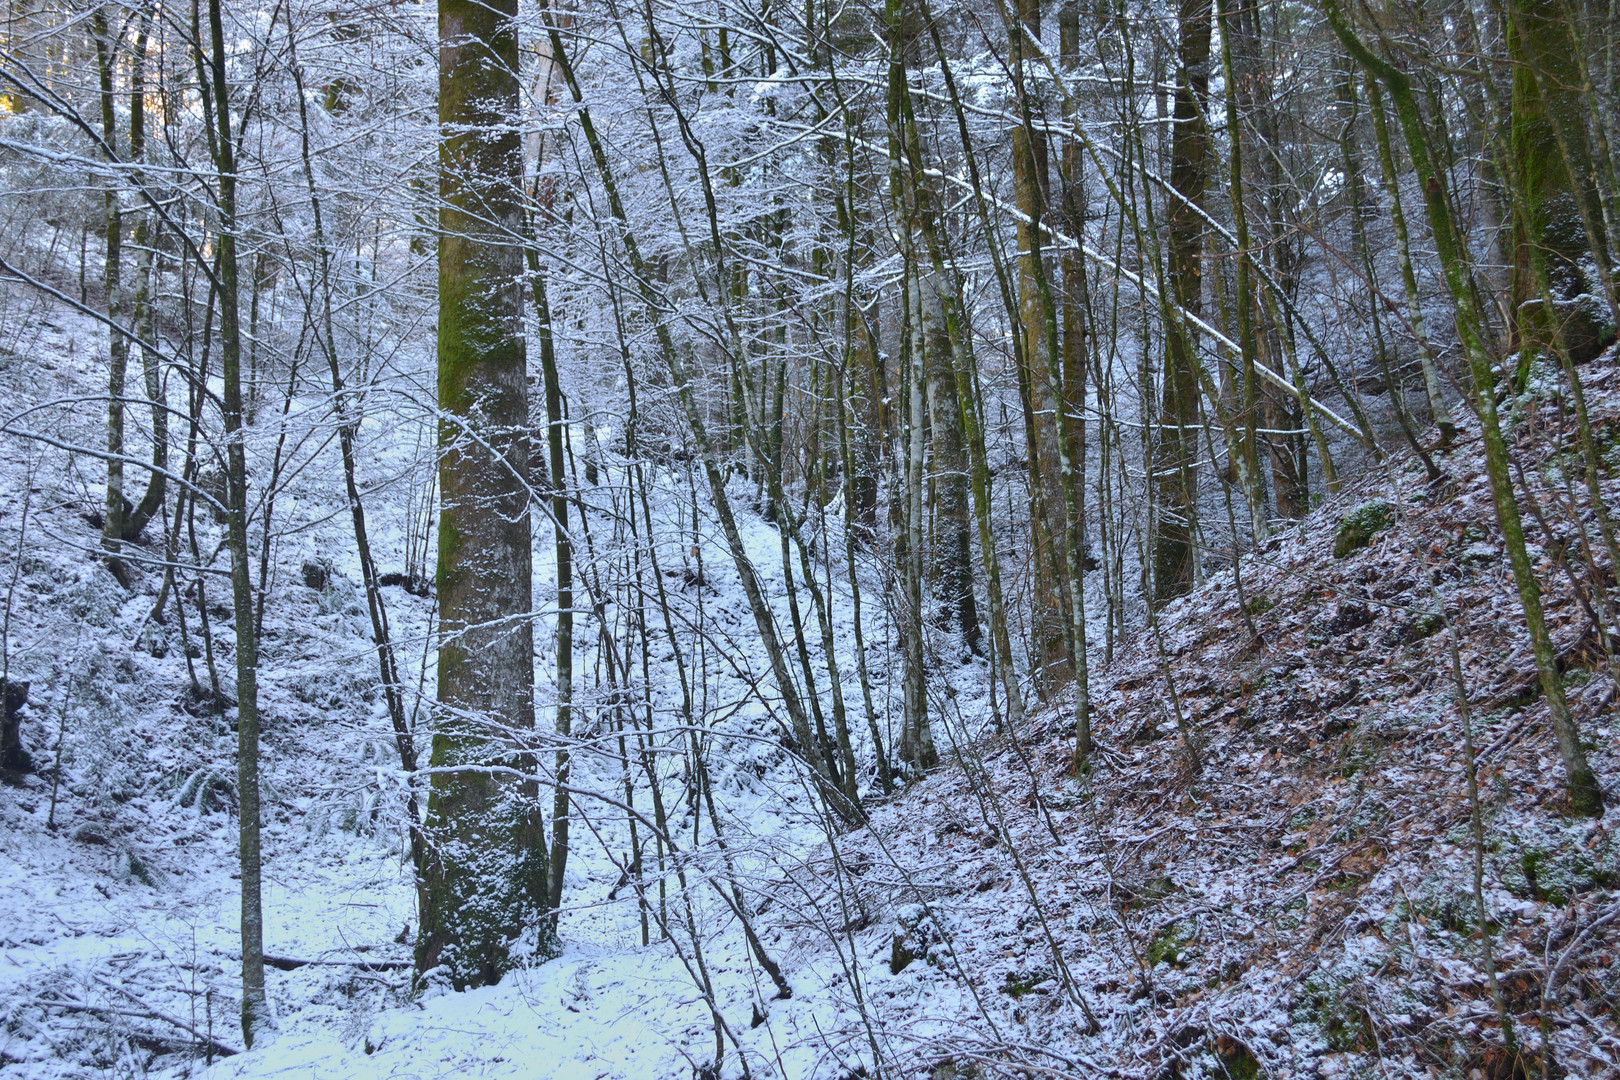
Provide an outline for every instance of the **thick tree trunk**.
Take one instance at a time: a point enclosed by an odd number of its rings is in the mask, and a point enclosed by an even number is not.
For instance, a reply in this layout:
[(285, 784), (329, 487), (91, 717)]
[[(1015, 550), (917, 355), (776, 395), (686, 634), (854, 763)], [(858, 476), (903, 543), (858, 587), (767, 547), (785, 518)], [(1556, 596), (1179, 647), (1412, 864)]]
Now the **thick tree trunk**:
[(1609, 264), (1602, 226), (1588, 229), (1602, 218), (1591, 170), (1578, 46), (1561, 0), (1509, 0), (1506, 32), (1508, 51), (1513, 63), (1510, 146), (1518, 191), (1514, 204), (1514, 264), (1512, 304), (1518, 341), (1550, 351), (1558, 330), (1556, 312), (1542, 310), (1540, 281), (1546, 281), (1555, 300), (1566, 300), (1586, 290), (1581, 261), (1589, 256), (1604, 268)]
[(439, 7), (440, 66), (439, 365), (440, 455), (438, 730), (435, 735), (426, 829), (429, 848), (420, 886), (421, 931), (415, 953), (419, 973), (441, 969), (456, 988), (494, 983), (525, 951), (548, 952), (549, 881), (536, 784), (485, 770), (531, 764), (510, 748), (534, 725), (527, 377), (521, 306), (522, 146), (512, 122), (519, 110), (516, 0), (441, 0)]
[[(1087, 360), (1087, 332), (1090, 315), (1090, 292), (1085, 260), (1074, 247), (1065, 246), (1061, 258), (1061, 368), (1064, 406), (1069, 418), (1067, 452), (1077, 474), (1082, 522), (1079, 533), (1082, 549), (1080, 555), (1088, 570), (1097, 566), (1084, 525), (1086, 460)], [(1072, 94), (1065, 94), (1064, 109), (1070, 133), (1063, 139), (1060, 166), (1061, 193), (1057, 201), (1060, 222), (1067, 235), (1078, 240), (1084, 235), (1086, 209), (1081, 154), (1072, 130), (1078, 122), (1078, 101)], [(1068, 74), (1079, 68), (1079, 7), (1069, 2), (1059, 12), (1061, 69)]]
[(962, 431), (958, 384), (952, 360), (952, 344), (946, 323), (945, 301), (941, 291), (948, 287), (937, 272), (920, 276), (920, 339), (923, 346), (922, 367), (926, 381), (935, 507), (932, 556), (929, 561), (942, 624), (960, 633), (964, 644), (974, 655), (979, 652), (981, 633), (975, 595), (971, 547), (968, 462)]
[[(1237, 20), (1228, 16), (1224, 1), (1217, 6), (1221, 25), (1221, 54), (1229, 152), (1229, 194), (1237, 249), (1235, 313), (1242, 380), (1241, 399), (1242, 435), (1231, 456), (1234, 472), (1248, 508), (1253, 539), (1258, 542), (1269, 531), (1258, 467), (1258, 425), (1262, 392), (1259, 382), (1258, 334), (1255, 322), (1257, 305), (1252, 286), (1252, 246), (1246, 206), (1242, 127), (1238, 107), (1240, 100), (1251, 97), (1241, 90), (1234, 54), (1234, 39), (1246, 39)], [(1284, 473), (1284, 488), (1293, 488), (1286, 470), (1277, 470)], [(1195, 365), (1199, 362), (1195, 354), (1190, 358)], [(1195, 452), (1196, 440), (1187, 449)]]
[[(946, 313), (961, 414), (961, 426), (971, 463), (970, 486), (985, 578), (989, 622), (995, 649), (996, 665), (1004, 691), (1009, 725), (1016, 730), (1023, 723), (1024, 695), (1013, 656), (1009, 619), (1000, 572), (1000, 561), (993, 529), (992, 485), (986, 445), (982, 395), (966, 315), (960, 300), (959, 280)], [(924, 3), (923, 11), (948, 92), (976, 197), (977, 215), (987, 234), (993, 231), (988, 204), (985, 200), (963, 104), (938, 27)], [(1008, 321), (1016, 323), (1019, 313), (1011, 279), (995, 245), (989, 252)], [(946, 272), (946, 257), (928, 216), (920, 216), (936, 276)], [(1028, 406), (1027, 367), (1022, 361), (1022, 337), (1014, 333), (1013, 344), (1022, 402)], [(1031, 429), (1026, 425), (1026, 446), (1030, 446)], [(1032, 514), (1032, 524), (1039, 521), (1038, 512)]]
[[(1024, 369), (1019, 375), (1027, 396), (1026, 417), (1031, 501), (1032, 603), (1031, 616), (1032, 656), (1043, 697), (1050, 687), (1066, 682), (1073, 671), (1061, 548), (1064, 536), (1058, 412), (1063, 404), (1051, 389), (1061, 385), (1061, 371), (1053, 378), (1052, 366), (1064, 363), (1062, 355), (1052, 355), (1043, 290), (1048, 277), (1044, 263), (1042, 222), (1048, 201), (1049, 147), (1044, 135), (1019, 122), (1010, 131), (1015, 205), (1020, 215), (1015, 228), (1017, 246), (1016, 281), (1019, 326), (1014, 331), (1022, 338)], [(1041, 31), (1040, 0), (1016, 0), (1016, 21), (1009, 26), (1009, 64), (1020, 98), (1025, 95), (1029, 69)]]
[[(1091, 751), (1091, 743), (1082, 547), (1081, 491), (1084, 483), (1076, 475), (1076, 460), (1070, 449), (1081, 444), (1073, 429), (1083, 418), (1069, 414), (1062, 361), (1058, 306), (1042, 254), (1041, 216), (1046, 194), (1041, 184), (1030, 184), (1023, 189), (1026, 197), (1035, 200), (1034, 213), (1025, 212), (1023, 224), (1031, 227), (1029, 257), (1021, 260), (1020, 268), (1030, 276), (1039, 317), (1044, 364), (1033, 361), (1028, 365), (1032, 375), (1045, 372), (1044, 394), (1055, 426), (1049, 444), (1056, 457), (1060, 499), (1048, 509), (1055, 520), (1051, 535), (1058, 563), (1066, 616), (1065, 640), (1075, 686), (1076, 744), (1074, 755), (1077, 770), (1082, 768)], [(1021, 6), (1019, 25), (1010, 29), (1013, 79), (1024, 136), (1013, 141), (1013, 152), (1022, 158), (1025, 176), (1045, 180), (1044, 140), (1039, 137), (1036, 115), (1039, 105), (1022, 77), (1023, 53), (1033, 51), (1038, 35), (1038, 5), (1032, 1)], [(1028, 293), (1020, 293), (1020, 307), (1027, 330), (1031, 308)]]
[[(1177, 319), (1167, 321), (1162, 407), (1155, 435), (1154, 467), (1155, 533), (1152, 539), (1152, 602), (1159, 605), (1190, 590), (1195, 577), (1194, 524), (1196, 512), (1196, 463), (1198, 447), (1200, 360), (1187, 320)], [(1172, 202), (1168, 217), (1167, 268), (1172, 302), (1189, 315), (1201, 311), (1203, 224), (1201, 213), (1209, 180), (1209, 137), (1206, 123), (1212, 30), (1211, 0), (1182, 0), (1179, 13), (1178, 76), (1174, 98), (1170, 182), (1181, 198)]]

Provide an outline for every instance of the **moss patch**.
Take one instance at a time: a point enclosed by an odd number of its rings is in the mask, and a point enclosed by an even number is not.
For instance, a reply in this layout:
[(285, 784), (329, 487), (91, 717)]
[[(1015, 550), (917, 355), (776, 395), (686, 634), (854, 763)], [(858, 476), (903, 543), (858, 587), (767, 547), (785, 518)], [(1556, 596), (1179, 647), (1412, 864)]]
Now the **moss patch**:
[(1507, 836), (1497, 860), (1502, 883), (1509, 892), (1520, 898), (1562, 906), (1572, 898), (1594, 890), (1612, 888), (1620, 884), (1620, 846), (1606, 835), (1588, 847), (1588, 837), (1584, 832), (1556, 830), (1525, 838)]
[(1052, 978), (1052, 973), (1041, 968), (1028, 971), (1009, 971), (1005, 976), (1002, 992), (1015, 1000), (1022, 998), (1036, 987)]
[(1172, 923), (1158, 932), (1146, 950), (1145, 961), (1149, 968), (1155, 967), (1161, 962), (1173, 967), (1180, 967), (1186, 960), (1186, 945), (1192, 937), (1191, 933), (1179, 923)]
[(1393, 510), (1388, 502), (1377, 500), (1368, 502), (1346, 514), (1341, 520), (1336, 534), (1333, 554), (1335, 558), (1342, 559), (1355, 551), (1367, 546), (1375, 534), (1387, 527), (1394, 521)]
[(1260, 1064), (1251, 1050), (1243, 1042), (1228, 1036), (1220, 1035), (1215, 1038), (1216, 1054), (1226, 1075), (1234, 1080), (1257, 1080), (1261, 1075)]
[(1376, 1040), (1366, 1008), (1357, 998), (1357, 980), (1340, 978), (1328, 973), (1320, 973), (1307, 980), (1291, 1010), (1291, 1019), (1296, 1023), (1313, 1025), (1319, 1029), (1329, 1049), (1339, 1053), (1365, 1051), (1376, 1047)]

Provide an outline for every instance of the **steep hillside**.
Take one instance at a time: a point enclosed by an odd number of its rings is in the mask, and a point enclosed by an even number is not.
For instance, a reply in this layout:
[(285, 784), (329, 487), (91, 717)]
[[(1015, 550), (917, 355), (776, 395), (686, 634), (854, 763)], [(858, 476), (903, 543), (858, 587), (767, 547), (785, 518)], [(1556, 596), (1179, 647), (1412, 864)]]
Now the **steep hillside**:
[[(1159, 626), (1096, 675), (1092, 694), (1101, 749), (1095, 772), (1079, 781), (1069, 772), (1071, 710), (1053, 709), (1032, 730), (953, 744), (952, 763), (889, 809), (838, 854), (851, 888), (837, 900), (883, 926), (860, 937), (877, 1030), (942, 1076), (986, 1075), (1013, 1061), (1028, 1075), (1217, 1076), (1591, 1076), (1619, 1074), (1620, 847), (1615, 809), (1599, 822), (1564, 814), (1563, 774), (1499, 537), (1474, 428), (1438, 460), (1445, 477), (1431, 484), (1415, 460), (1350, 485), (1296, 528), (1160, 613)], [(1614, 710), (1616, 684), (1586, 605), (1612, 604), (1613, 575), (1583, 490), (1574, 422), (1557, 401), (1530, 395), (1517, 403), (1513, 448), (1538, 508), (1523, 504), (1573, 707), (1612, 808), (1620, 769)], [(1472, 716), (1483, 830), (1482, 889), (1500, 992), (1522, 1056), (1507, 1055), (1482, 952), (1453, 639)], [(1611, 447), (1620, 431), (1620, 379), (1612, 353), (1583, 370), (1600, 439), (1611, 449), (1604, 491), (1611, 508), (1620, 494)], [(940, 1023), (928, 983), (966, 985), (954, 1023)], [(1589, 579), (1581, 545), (1594, 548), (1599, 580)]]

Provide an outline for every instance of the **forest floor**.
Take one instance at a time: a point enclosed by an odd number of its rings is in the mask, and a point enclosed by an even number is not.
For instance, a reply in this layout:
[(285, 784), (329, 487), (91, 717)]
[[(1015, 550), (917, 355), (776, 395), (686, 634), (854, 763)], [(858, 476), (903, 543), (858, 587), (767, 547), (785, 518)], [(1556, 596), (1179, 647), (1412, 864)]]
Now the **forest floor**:
[[(956, 1072), (1007, 1060), (1072, 1076), (1620, 1076), (1620, 866), (1616, 684), (1576, 589), (1595, 605), (1616, 582), (1585, 492), (1573, 420), (1554, 398), (1533, 390), (1516, 403), (1511, 447), (1539, 509), (1525, 524), (1573, 709), (1611, 808), (1601, 821), (1568, 816), (1561, 766), (1472, 427), (1438, 461), (1445, 476), (1431, 485), (1415, 460), (1355, 483), (1272, 544), (1160, 612), (1158, 637), (1145, 632), (1094, 677), (1097, 767), (1083, 782), (1071, 772), (1072, 716), (1051, 709), (1024, 732), (981, 740), (848, 842), (841, 859), (853, 867), (899, 865), (858, 879), (862, 910), (901, 912), (886, 923), (948, 979), (978, 988), (971, 1030), (920, 1042), (916, 1054)], [(1605, 463), (1605, 500), (1620, 498), (1620, 376), (1613, 351), (1582, 370)], [(1485, 970), (1473, 876), (1477, 849), (1498, 984), (1522, 1052), (1517, 1061), (1501, 1051), (1497, 1009)], [(1453, 640), (1477, 749), (1483, 846), (1473, 841)], [(888, 958), (885, 935), (876, 937), (872, 957)], [(1581, 551), (1592, 545), (1596, 591)]]
[[(710, 841), (684, 863), (691, 890), (669, 889), (663, 910), (675, 937), (642, 946), (637, 897), (615, 884), (624, 822), (604, 817), (577, 831), (561, 957), (476, 992), (408, 995), (413, 895), (393, 806), (401, 783), (372, 683), (373, 662), (330, 490), (291, 485), (265, 624), (266, 947), (287, 962), (269, 972), (277, 1031), (244, 1054), (237, 1025), (234, 730), (194, 699), (183, 645), (148, 617), (160, 575), (148, 569), (126, 593), (95, 557), (99, 468), (5, 435), (0, 457), (0, 586), (16, 577), (8, 631), (11, 677), (31, 681), (22, 734), (40, 769), (0, 787), (0, 1072), (37, 1077), (78, 1076), (663, 1078), (699, 1074), (716, 1059), (715, 1021), (696, 986), (707, 977), (726, 1028), (721, 1074), (794, 1078), (900, 1075), (1207, 1077), (1408, 1076), (1619, 1075), (1620, 810), (1594, 822), (1563, 813), (1562, 774), (1471, 428), (1463, 430), (1435, 485), (1409, 460), (1356, 482), (1276, 540), (1159, 613), (1159, 624), (1092, 671), (1098, 752), (1089, 776), (1072, 774), (1072, 708), (1059, 700), (1012, 733), (996, 723), (982, 664), (940, 668), (932, 709), (943, 765), (872, 811), (868, 826), (828, 835), (788, 758), (768, 745), (767, 709), (737, 692), (762, 661), (740, 644), (739, 673), (712, 684), (732, 740), (713, 744), (732, 869)], [(1556, 398), (1532, 392), (1515, 404), (1514, 450), (1552, 536), (1526, 515), (1575, 709), (1595, 768), (1619, 803), (1614, 683), (1575, 593), (1591, 591), (1580, 546), (1590, 543), (1604, 589), (1616, 583), (1583, 493), (1578, 450)], [(0, 396), (18, 405), (93, 393), (100, 362), (92, 324), (37, 317), (0, 359)], [(1525, 1057), (1506, 1059), (1482, 959), (1452, 641), (1456, 640), (1479, 758), (1484, 898), (1501, 990)], [(1606, 499), (1620, 504), (1620, 374), (1613, 351), (1581, 370), (1607, 456)], [(784, 1000), (756, 966), (715, 885), (730, 875), (743, 883), (765, 946), (793, 988)], [(719, 546), (706, 550), (716, 640), (750, 641)], [(427, 600), (390, 588), (395, 631), (420, 659), (432, 611)], [(778, 595), (783, 588), (774, 530), (750, 515), (748, 538)], [(300, 580), (302, 562), (329, 552), (336, 574), (319, 590)], [(58, 440), (96, 443), (94, 417), (50, 428)], [(1364, 526), (1365, 545), (1335, 555), (1346, 521)], [(608, 757), (580, 780), (613, 789)], [(217, 624), (229, 619), (220, 587), (205, 599)], [(228, 631), (217, 625), (220, 669), (229, 682)], [(891, 670), (872, 631), (874, 680)], [(385, 522), (376, 530), (385, 553), (400, 546)], [(17, 549), (25, 491), (31, 524)]]

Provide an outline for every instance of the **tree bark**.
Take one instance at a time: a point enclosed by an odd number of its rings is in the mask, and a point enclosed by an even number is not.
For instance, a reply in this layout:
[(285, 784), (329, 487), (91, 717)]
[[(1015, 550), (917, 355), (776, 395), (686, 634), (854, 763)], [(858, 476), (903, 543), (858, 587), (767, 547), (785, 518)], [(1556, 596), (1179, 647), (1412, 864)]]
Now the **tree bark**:
[[(1256, 304), (1251, 281), (1252, 246), (1246, 210), (1242, 127), (1238, 107), (1240, 98), (1248, 96), (1241, 91), (1234, 55), (1234, 38), (1244, 37), (1235, 18), (1229, 17), (1224, 0), (1216, 0), (1221, 24), (1221, 56), (1229, 153), (1229, 192), (1237, 251), (1235, 312), (1240, 359), (1242, 436), (1232, 455), (1232, 464), (1249, 513), (1253, 540), (1258, 542), (1270, 531), (1258, 474), (1258, 429), (1260, 389), (1257, 367), (1257, 334), (1254, 322)], [(1185, 450), (1196, 454), (1196, 436)], [(1195, 353), (1190, 356), (1192, 364), (1200, 363)]]
[(241, 367), (241, 339), (238, 308), (239, 296), (236, 171), (221, 0), (208, 0), (208, 14), (211, 51), (207, 70), (199, 73), (211, 86), (213, 140), (218, 188), (219, 221), (217, 283), (219, 297), (223, 424), (226, 444), (227, 547), (230, 555), (237, 685), (239, 857), (241, 878), (242, 1025), (245, 1045), (250, 1049), (256, 1036), (271, 1023), (264, 979), (259, 792), (259, 716), (257, 693), (258, 649), (248, 539), (248, 474), (245, 455)]
[[(1061, 385), (1061, 344), (1055, 351), (1048, 336), (1045, 289), (1048, 278), (1044, 262), (1042, 223), (1049, 196), (1049, 145), (1044, 135), (1029, 124), (1017, 123), (1009, 130), (1015, 203), (1020, 215), (1014, 227), (1018, 254), (1015, 275), (1019, 323), (1014, 331), (1022, 340), (1023, 382), (1027, 397), (1026, 417), (1031, 503), (1032, 600), (1031, 621), (1032, 651), (1043, 696), (1051, 687), (1065, 683), (1072, 673), (1072, 652), (1063, 569), (1063, 491), (1060, 473), (1059, 411), (1064, 405), (1051, 388)], [(1021, 102), (1028, 98), (1028, 63), (1041, 34), (1040, 0), (1014, 0), (1014, 17), (1008, 24), (1009, 63), (1015, 90)]]
[(943, 292), (948, 286), (937, 272), (921, 276), (921, 339), (924, 350), (922, 365), (926, 380), (933, 483), (936, 495), (931, 565), (934, 586), (941, 606), (941, 624), (959, 633), (970, 652), (979, 653), (981, 636), (975, 593), (971, 552), (967, 454), (963, 440), (959, 386), (952, 361), (952, 342), (948, 332)]
[[(1163, 396), (1153, 459), (1156, 532), (1152, 539), (1152, 602), (1159, 605), (1190, 590), (1196, 575), (1193, 526), (1196, 513), (1196, 475), (1199, 378), (1196, 345), (1185, 319), (1167, 320)], [(1168, 218), (1167, 269), (1172, 301), (1184, 312), (1195, 315), (1201, 310), (1203, 222), (1201, 212), (1209, 179), (1209, 140), (1206, 122), (1212, 30), (1211, 0), (1181, 0), (1179, 9), (1178, 78), (1174, 96), (1170, 183), (1181, 198), (1172, 202)]]
[[(168, 460), (168, 412), (158, 355), (143, 344), (140, 349), (145, 393), (151, 405), (152, 429), (152, 465), (145, 493), (124, 524), (123, 540), (134, 540), (140, 536), (149, 522), (159, 514), (165, 497)], [(133, 236), (136, 259), (132, 318), (140, 341), (154, 342), (154, 311), (153, 286), (156, 269), (151, 211), (142, 209), (137, 218)], [(130, 123), (130, 159), (136, 168), (135, 181), (138, 186), (145, 182), (140, 169), (145, 160), (145, 69), (151, 13), (143, 8), (131, 58)]]
[(492, 767), (531, 767), (527, 757), (511, 750), (534, 727), (527, 372), (521, 308), (523, 210), (521, 141), (512, 122), (519, 112), (517, 0), (441, 0), (439, 7), (440, 75), (438, 400), (440, 411), (440, 456), (438, 729), (434, 738), (426, 830), (429, 848), (419, 894), (422, 925), (415, 954), (418, 973), (441, 969), (456, 988), (493, 984), (527, 952), (549, 952), (549, 880), (536, 783), (491, 772)]
[(1597, 194), (1592, 182), (1578, 46), (1562, 0), (1508, 0), (1505, 30), (1509, 56), (1513, 63), (1510, 140), (1517, 191), (1514, 203), (1514, 265), (1512, 303), (1517, 343), (1551, 351), (1557, 328), (1556, 312), (1544, 310), (1538, 281), (1549, 284), (1555, 300), (1566, 300), (1586, 290), (1581, 260), (1589, 255), (1601, 268), (1609, 265), (1602, 227), (1588, 228), (1602, 219)]
[[(106, 440), (108, 454), (103, 525), (104, 544), (110, 552), (109, 565), (121, 581), (126, 574), (116, 553), (124, 538), (128, 501), (124, 493), (124, 398), (129, 346), (127, 336), (118, 329), (109, 328), (109, 365)], [(119, 160), (114, 66), (117, 59), (119, 40), (114, 38), (105, 7), (98, 7), (91, 16), (91, 29), (94, 42), (99, 83), (104, 155), (114, 164)], [(107, 316), (114, 327), (122, 328), (125, 298), (122, 277), (122, 238), (123, 228), (119, 181), (108, 180), (103, 192), (104, 276)]]

